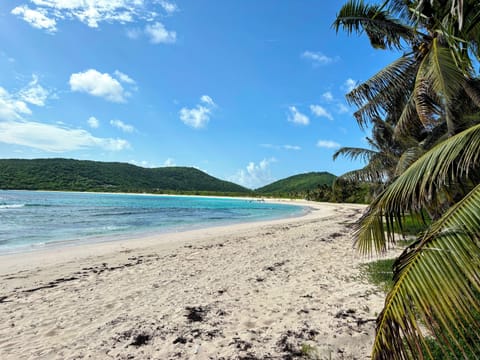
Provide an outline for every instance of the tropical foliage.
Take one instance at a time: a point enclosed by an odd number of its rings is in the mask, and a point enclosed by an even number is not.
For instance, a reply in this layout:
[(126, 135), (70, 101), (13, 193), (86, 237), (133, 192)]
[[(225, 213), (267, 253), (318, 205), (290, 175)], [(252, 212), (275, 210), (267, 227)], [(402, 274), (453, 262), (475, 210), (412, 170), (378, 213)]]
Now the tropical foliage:
[(0, 159), (0, 189), (45, 190), (84, 191), (171, 193), (200, 194), (249, 195), (251, 191), (239, 185), (217, 179), (197, 169), (182, 167), (145, 168), (123, 163), (112, 163), (66, 159), (36, 159), (32, 160), (16, 159)]
[(387, 297), (384, 308), (377, 320), (377, 332), (372, 353), (373, 359), (435, 358), (437, 349), (425, 337), (435, 337), (444, 356), (480, 357), (480, 185), (480, 81), (474, 67), (480, 59), (480, 2), (473, 0), (387, 0), (382, 4), (367, 4), (359, 0), (350, 0), (341, 9), (334, 24), (336, 30), (366, 34), (375, 48), (400, 50), (404, 52), (399, 58), (348, 94), (347, 100), (358, 107), (355, 117), (360, 127), (372, 127), (371, 149), (341, 148), (334, 156), (362, 157), (368, 162), (364, 168), (342, 176), (347, 180), (367, 180), (379, 184), (379, 192), (357, 225), (355, 235), (357, 248), (364, 254), (383, 253), (396, 243), (395, 231), (405, 222), (406, 217), (429, 218), (427, 229), (403, 253), (394, 264), (394, 284)]
[(256, 189), (256, 193), (267, 195), (283, 195), (291, 193), (303, 193), (307, 191), (312, 191), (318, 187), (326, 186), (330, 187), (337, 176), (327, 172), (311, 172), (309, 173), (299, 174), (282, 179), (260, 188)]

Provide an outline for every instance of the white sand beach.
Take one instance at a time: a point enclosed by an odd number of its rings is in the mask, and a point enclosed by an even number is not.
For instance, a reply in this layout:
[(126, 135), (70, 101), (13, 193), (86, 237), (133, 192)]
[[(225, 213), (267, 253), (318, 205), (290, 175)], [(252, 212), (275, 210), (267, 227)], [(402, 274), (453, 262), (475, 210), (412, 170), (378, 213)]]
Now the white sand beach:
[(358, 265), (364, 260), (352, 249), (351, 225), (365, 207), (358, 205), (324, 204), (302, 202), (312, 209), (306, 216), (273, 221), (243, 224), (152, 236), (148, 238), (50, 249), (28, 253), (0, 256), (0, 359), (290, 359), (309, 354), (310, 358), (331, 359), (368, 359), (373, 338), (376, 313), (382, 309), (384, 294), (361, 278)]

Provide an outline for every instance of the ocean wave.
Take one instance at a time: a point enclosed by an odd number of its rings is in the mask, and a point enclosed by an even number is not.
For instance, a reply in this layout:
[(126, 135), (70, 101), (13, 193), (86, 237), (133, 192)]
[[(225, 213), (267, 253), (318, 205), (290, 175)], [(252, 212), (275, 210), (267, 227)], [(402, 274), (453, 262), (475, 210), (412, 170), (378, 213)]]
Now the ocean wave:
[(26, 206), (26, 204), (0, 204), (0, 209), (6, 209), (21, 208)]

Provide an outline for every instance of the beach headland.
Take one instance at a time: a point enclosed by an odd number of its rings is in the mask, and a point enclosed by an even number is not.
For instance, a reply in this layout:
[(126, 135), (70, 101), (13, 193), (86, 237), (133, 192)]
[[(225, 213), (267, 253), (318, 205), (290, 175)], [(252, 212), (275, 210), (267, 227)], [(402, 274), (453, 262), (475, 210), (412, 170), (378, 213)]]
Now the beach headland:
[(365, 207), (359, 205), (297, 202), (312, 209), (303, 217), (217, 227), (153, 236), (147, 238), (49, 249), (28, 253), (2, 256), (0, 264), (0, 359), (109, 359), (281, 359), (305, 356), (330, 359), (363, 359), (368, 357), (373, 337), (376, 313), (383, 307), (384, 294), (361, 278), (358, 267), (363, 260), (352, 247), (351, 226)]

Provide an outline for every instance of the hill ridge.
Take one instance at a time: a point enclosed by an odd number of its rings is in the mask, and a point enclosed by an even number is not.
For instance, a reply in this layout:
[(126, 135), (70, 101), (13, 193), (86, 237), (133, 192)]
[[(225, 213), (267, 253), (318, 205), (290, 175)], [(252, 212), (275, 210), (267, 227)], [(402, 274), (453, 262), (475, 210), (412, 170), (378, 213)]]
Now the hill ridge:
[(51, 190), (84, 191), (133, 192), (151, 192), (155, 193), (166, 192), (176, 192), (193, 193), (197, 192), (246, 194), (252, 191), (237, 184), (216, 178), (202, 171), (192, 167), (170, 167), (144, 168), (133, 164), (118, 162), (104, 162), (88, 160), (82, 160), (59, 158), (41, 159), (0, 159), (0, 189), (9, 190)]

